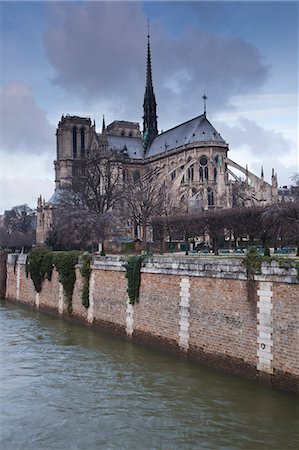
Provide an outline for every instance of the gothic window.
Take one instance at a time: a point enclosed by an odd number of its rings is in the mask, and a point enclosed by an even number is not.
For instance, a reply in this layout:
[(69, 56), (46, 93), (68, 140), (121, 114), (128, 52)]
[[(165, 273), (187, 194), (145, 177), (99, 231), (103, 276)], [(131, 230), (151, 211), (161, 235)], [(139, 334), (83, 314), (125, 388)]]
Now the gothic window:
[(84, 157), (85, 155), (85, 135), (84, 128), (81, 128), (80, 134), (81, 138), (81, 157)]
[(176, 175), (176, 171), (174, 170), (171, 174), (171, 180), (173, 181), (175, 179)]
[(217, 170), (218, 169), (214, 168), (214, 181), (216, 184), (217, 180)]
[(207, 189), (207, 196), (208, 202), (208, 206), (214, 206), (214, 194), (213, 189), (209, 186)]
[(203, 181), (203, 168), (201, 165), (199, 168), (199, 177), (200, 181)]
[(188, 179), (189, 181), (193, 181), (194, 179), (194, 167), (192, 164), (188, 169)]
[(73, 127), (73, 158), (76, 158), (77, 156), (77, 128), (75, 127)]
[(200, 164), (199, 171), (199, 175), (200, 181), (208, 180), (209, 176), (208, 165), (208, 160), (206, 156), (204, 155), (203, 154), (200, 158), (199, 162)]
[(128, 179), (128, 174), (127, 170), (123, 170), (123, 182), (126, 182)]
[(134, 183), (137, 183), (140, 179), (140, 172), (137, 170), (133, 172), (133, 179)]
[(204, 177), (206, 181), (207, 181), (209, 177), (209, 172), (208, 167), (207, 165), (204, 169)]
[(206, 166), (208, 162), (207, 157), (203, 155), (203, 156), (200, 157), (200, 165), (204, 167), (205, 166)]

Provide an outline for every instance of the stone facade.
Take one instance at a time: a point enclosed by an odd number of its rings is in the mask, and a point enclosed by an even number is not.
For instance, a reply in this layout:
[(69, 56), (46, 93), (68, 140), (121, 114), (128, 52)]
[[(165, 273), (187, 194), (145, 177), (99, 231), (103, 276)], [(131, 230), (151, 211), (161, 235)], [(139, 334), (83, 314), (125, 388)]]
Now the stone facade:
[[(82, 306), (82, 281), (79, 268), (76, 269), (77, 278), (73, 296), (73, 319), (82, 321), (87, 325), (101, 328), (156, 348), (170, 350), (207, 365), (258, 380), (293, 393), (299, 393), (298, 310), (299, 286), (295, 263), (290, 263), (288, 268), (281, 268), (275, 261), (270, 264), (263, 263), (261, 275), (254, 276), (256, 299), (248, 301), (247, 281), (241, 259), (231, 258), (167, 258), (163, 257), (147, 259), (142, 270), (139, 302), (134, 305), (129, 305), (124, 265), (126, 259), (119, 257), (97, 258), (93, 261), (90, 283), (90, 305), (88, 309)], [(7, 267), (7, 286), (6, 297), (46, 311), (51, 311), (67, 317), (62, 287), (54, 270), (51, 282), (45, 281), (40, 294), (36, 294), (31, 281), (25, 274), (25, 260), (23, 256), (16, 260), (15, 255), (9, 255)]]

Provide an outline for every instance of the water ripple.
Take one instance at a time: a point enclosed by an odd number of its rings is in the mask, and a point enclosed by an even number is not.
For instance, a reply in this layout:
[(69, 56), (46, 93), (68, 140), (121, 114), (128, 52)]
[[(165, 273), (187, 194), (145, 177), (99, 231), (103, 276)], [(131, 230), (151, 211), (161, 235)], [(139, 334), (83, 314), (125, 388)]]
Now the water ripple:
[(181, 359), (126, 342), (89, 329), (38, 313), (4, 303), (0, 307), (0, 424), (0, 450), (36, 450), (151, 449), (265, 450), (286, 449), (294, 450), (298, 448), (297, 422), (298, 418), (298, 404), (295, 398), (284, 393), (272, 391), (245, 380), (205, 368)]

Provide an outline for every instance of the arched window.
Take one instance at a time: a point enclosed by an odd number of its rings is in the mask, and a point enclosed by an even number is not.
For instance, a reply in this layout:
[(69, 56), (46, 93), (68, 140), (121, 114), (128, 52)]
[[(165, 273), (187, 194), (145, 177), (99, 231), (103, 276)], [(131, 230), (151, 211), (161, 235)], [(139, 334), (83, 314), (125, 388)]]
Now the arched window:
[(214, 168), (214, 181), (216, 184), (217, 180), (217, 170), (218, 169)]
[(214, 194), (213, 189), (209, 186), (207, 189), (207, 196), (208, 202), (208, 206), (214, 206)]
[(174, 170), (171, 174), (171, 180), (173, 181), (176, 177), (176, 170)]
[(73, 127), (73, 158), (76, 158), (77, 156), (77, 128), (75, 127)]
[(199, 177), (200, 181), (203, 181), (203, 167), (200, 166), (199, 169)]
[(81, 157), (84, 157), (85, 155), (85, 135), (84, 128), (81, 128), (80, 134), (81, 138)]
[(137, 183), (140, 179), (140, 172), (137, 170), (133, 172), (133, 179), (134, 183)]
[(194, 167), (192, 164), (188, 169), (188, 179), (189, 181), (193, 181), (194, 179)]
[(200, 181), (208, 180), (208, 160), (206, 156), (204, 155), (202, 155), (199, 160), (200, 165), (199, 168), (199, 177)]
[(204, 169), (204, 178), (207, 182), (209, 178), (209, 172), (208, 167), (207, 165)]

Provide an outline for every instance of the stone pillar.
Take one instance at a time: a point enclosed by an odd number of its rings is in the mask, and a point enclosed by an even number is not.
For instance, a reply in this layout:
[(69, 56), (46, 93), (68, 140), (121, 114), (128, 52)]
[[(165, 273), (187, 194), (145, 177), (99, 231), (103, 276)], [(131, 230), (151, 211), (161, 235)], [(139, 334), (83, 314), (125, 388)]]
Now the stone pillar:
[(37, 292), (36, 291), (35, 298), (35, 305), (37, 309), (39, 308), (40, 304), (40, 294)]
[(87, 319), (88, 323), (92, 324), (94, 319), (94, 291), (95, 279), (94, 270), (92, 270), (89, 282), (89, 306), (87, 314)]
[(58, 310), (59, 314), (63, 314), (64, 308), (64, 297), (63, 286), (60, 282), (59, 285), (59, 293)]
[(257, 345), (258, 343), (257, 357), (258, 361), (257, 366), (257, 370), (271, 374), (273, 373), (273, 337), (272, 339), (273, 331), (273, 304), (272, 299), (273, 295), (271, 282), (260, 282), (260, 288), (257, 292), (259, 298), (257, 304)]
[(179, 322), (180, 327), (179, 336), (179, 347), (183, 350), (187, 352), (189, 348), (189, 319), (190, 313), (189, 315), (190, 301), (190, 282), (188, 277), (182, 277), (180, 284), (180, 297)]
[(127, 336), (132, 337), (132, 336), (134, 329), (134, 309), (133, 305), (129, 303), (129, 297), (127, 300), (126, 320), (126, 332)]

